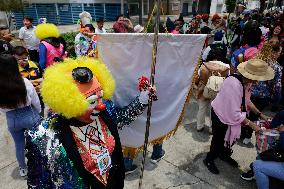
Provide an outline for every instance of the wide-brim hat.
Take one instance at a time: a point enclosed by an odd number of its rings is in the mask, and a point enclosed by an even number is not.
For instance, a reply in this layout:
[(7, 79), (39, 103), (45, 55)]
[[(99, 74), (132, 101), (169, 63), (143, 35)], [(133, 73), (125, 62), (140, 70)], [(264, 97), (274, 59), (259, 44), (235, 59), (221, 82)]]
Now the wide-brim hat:
[(258, 59), (252, 59), (250, 60), (249, 60), (240, 64), (239, 65), (237, 68), (238, 70), (245, 78), (258, 81), (264, 81), (271, 80), (273, 79), (275, 75), (274, 71), (265, 61)]

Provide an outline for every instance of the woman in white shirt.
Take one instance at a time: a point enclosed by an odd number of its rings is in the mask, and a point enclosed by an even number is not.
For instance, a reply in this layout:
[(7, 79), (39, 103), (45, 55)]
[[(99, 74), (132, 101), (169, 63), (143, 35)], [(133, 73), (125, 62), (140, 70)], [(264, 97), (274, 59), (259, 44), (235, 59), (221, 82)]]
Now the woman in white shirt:
[(8, 128), (14, 140), (16, 148), (16, 157), (19, 164), (21, 176), (26, 176), (27, 172), (25, 158), (24, 154), (25, 144), (25, 136), (24, 134), (25, 130), (36, 126), (40, 121), (40, 117), (39, 112), (41, 111), (41, 107), (39, 99), (37, 94), (32, 84), (28, 79), (22, 78), (18, 68), (17, 60), (11, 55), (0, 55), (0, 111), (6, 114)]

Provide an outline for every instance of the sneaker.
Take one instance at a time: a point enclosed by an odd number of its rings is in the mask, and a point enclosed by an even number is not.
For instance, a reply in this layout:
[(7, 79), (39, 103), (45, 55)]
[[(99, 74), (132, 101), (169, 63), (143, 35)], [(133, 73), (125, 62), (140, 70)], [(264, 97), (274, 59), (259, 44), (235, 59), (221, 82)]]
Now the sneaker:
[(205, 158), (203, 161), (204, 164), (211, 173), (215, 174), (219, 174), (219, 171), (214, 162), (214, 161), (211, 162), (206, 160)]
[(251, 144), (251, 138), (246, 138), (243, 140), (243, 144), (248, 145), (250, 142)]
[(154, 157), (156, 156), (151, 156), (151, 160), (150, 158), (151, 163), (156, 164), (165, 156), (165, 152), (163, 149), (162, 152), (160, 156)]
[(252, 181), (254, 178), (254, 174), (252, 170), (247, 171), (249, 172), (243, 173), (242, 173), (240, 177), (244, 180), (248, 181)]
[(234, 160), (234, 159), (229, 156), (225, 157), (227, 156), (224, 156), (220, 155), (219, 157), (221, 160), (226, 162), (233, 167), (237, 167), (235, 168), (239, 167), (238, 162)]
[(27, 169), (25, 168), (20, 168), (19, 173), (21, 177), (26, 177), (28, 173)]
[(138, 166), (134, 164), (130, 167), (132, 168), (126, 169), (125, 170), (125, 175), (131, 174), (132, 173), (136, 171), (138, 167), (136, 167)]

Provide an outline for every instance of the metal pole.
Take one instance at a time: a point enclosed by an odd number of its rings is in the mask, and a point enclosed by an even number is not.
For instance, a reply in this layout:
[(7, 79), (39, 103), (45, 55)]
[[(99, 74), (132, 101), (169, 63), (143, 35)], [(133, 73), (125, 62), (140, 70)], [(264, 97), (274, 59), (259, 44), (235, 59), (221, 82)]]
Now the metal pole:
[[(156, 0), (157, 8), (156, 18), (155, 20), (154, 35), (153, 46), (152, 57), (151, 74), (150, 81), (152, 86), (154, 86), (155, 80), (155, 71), (157, 59), (157, 55), (158, 39), (159, 30), (160, 18), (161, 0)], [(148, 103), (147, 118), (146, 125), (146, 129), (144, 143), (143, 152), (143, 156), (141, 168), (141, 172), (139, 181), (139, 185), (138, 189), (141, 189), (142, 187), (143, 176), (144, 174), (145, 162), (147, 151), (149, 135), (149, 131), (151, 122), (151, 116), (152, 102), (152, 98), (149, 98)]]
[(142, 25), (142, 23), (143, 17), (142, 19), (143, 15), (143, 11), (142, 13), (143, 9), (143, 0), (140, 0), (139, 3), (139, 24)]
[(149, 14), (150, 10), (150, 0), (147, 0), (147, 16)]
[(121, 14), (124, 14), (124, 0), (121, 0)]

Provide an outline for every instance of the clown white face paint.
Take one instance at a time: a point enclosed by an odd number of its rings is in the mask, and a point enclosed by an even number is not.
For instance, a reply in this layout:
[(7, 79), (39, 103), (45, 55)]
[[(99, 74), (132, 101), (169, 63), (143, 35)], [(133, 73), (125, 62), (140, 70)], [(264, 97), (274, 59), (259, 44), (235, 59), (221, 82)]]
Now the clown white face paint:
[(100, 90), (98, 91), (97, 91), (92, 95), (87, 98), (87, 100), (90, 104), (90, 108), (94, 109), (93, 110), (92, 114), (91, 114), (90, 118), (93, 120), (98, 116), (99, 112), (105, 110), (106, 107), (105, 106), (102, 101), (103, 91), (104, 90)]

